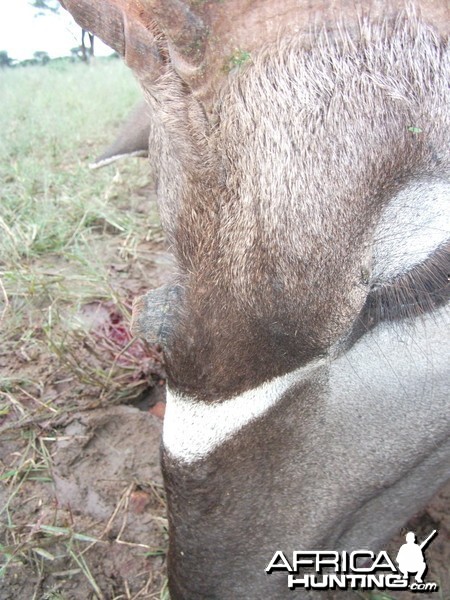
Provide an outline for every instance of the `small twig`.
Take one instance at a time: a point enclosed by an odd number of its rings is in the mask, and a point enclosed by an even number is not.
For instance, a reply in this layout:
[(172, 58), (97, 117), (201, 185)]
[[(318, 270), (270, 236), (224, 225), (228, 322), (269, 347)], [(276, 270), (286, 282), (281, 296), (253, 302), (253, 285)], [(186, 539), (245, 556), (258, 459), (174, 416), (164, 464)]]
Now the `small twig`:
[[(125, 502), (127, 502), (126, 499), (133, 490), (135, 485), (136, 484), (132, 483), (126, 488), (125, 492), (121, 495), (120, 499), (100, 536), (99, 535), (99, 540), (101, 540), (108, 534), (117, 515), (122, 508)], [(97, 542), (93, 542), (84, 549), (81, 554), (88, 552)]]
[(18, 386), (17, 390), (19, 390), (27, 397), (41, 406), (47, 409), (56, 414), (60, 411), (48, 405), (47, 403), (43, 402), (22, 388), (22, 387)]
[(0, 316), (0, 330), (2, 326), (2, 325), (10, 304), (6, 291), (1, 278), (0, 276), (0, 289), (3, 295), (4, 299), (4, 307)]
[(136, 593), (132, 598), (132, 600), (136, 600), (141, 597), (144, 596), (144, 597), (148, 597), (149, 591), (153, 583), (153, 579), (154, 575), (152, 570), (150, 570), (150, 573), (146, 583), (143, 588)]

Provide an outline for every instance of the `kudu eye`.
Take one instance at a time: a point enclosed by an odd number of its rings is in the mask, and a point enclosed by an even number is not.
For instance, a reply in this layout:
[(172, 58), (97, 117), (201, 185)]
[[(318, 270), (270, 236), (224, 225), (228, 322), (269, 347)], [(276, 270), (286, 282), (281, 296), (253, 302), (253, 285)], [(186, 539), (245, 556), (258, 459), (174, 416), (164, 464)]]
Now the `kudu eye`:
[(449, 223), (450, 185), (447, 181), (437, 178), (425, 178), (410, 182), (388, 203), (383, 212), (375, 232), (372, 273), (370, 282), (371, 289), (366, 308), (374, 321), (413, 317), (438, 308), (447, 302), (450, 296), (450, 287), (448, 281), (450, 270), (450, 236)]

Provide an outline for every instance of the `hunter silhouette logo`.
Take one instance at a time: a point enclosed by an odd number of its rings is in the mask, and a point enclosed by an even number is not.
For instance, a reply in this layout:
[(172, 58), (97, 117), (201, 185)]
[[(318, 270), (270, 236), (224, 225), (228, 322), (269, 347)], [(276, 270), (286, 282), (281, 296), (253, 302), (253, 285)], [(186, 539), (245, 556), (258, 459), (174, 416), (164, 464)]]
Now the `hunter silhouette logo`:
[(418, 583), (423, 583), (423, 576), (428, 568), (424, 557), (423, 552), (426, 547), (437, 534), (437, 530), (433, 530), (431, 534), (420, 545), (416, 543), (416, 537), (413, 531), (406, 534), (406, 543), (400, 547), (396, 560), (405, 579), (409, 579), (409, 574), (415, 574), (415, 581)]
[[(288, 572), (288, 588), (292, 590), (299, 588), (311, 590), (318, 589), (394, 590), (409, 589), (414, 592), (438, 592), (439, 586), (434, 582), (424, 582), (423, 578), (427, 570), (424, 551), (438, 533), (434, 529), (422, 543), (417, 544), (415, 532), (407, 532), (406, 543), (401, 546), (394, 561), (386, 551), (382, 550), (378, 554), (366, 549), (349, 552), (340, 552), (327, 550), (315, 551), (293, 551), (291, 563), (281, 550), (276, 551), (265, 570), (268, 575), (277, 572)], [(414, 575), (414, 581), (410, 582), (410, 575)]]

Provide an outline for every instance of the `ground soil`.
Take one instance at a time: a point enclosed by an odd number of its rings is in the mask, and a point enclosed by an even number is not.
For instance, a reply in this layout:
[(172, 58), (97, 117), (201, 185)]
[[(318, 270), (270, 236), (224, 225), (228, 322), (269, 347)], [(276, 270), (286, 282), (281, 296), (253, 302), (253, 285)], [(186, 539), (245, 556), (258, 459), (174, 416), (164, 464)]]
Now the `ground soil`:
[[(96, 410), (74, 413), (67, 424), (53, 438), (51, 484), (28, 482), (21, 490), (13, 505), (15, 523), (18, 528), (29, 528), (31, 536), (34, 528), (41, 541), (38, 546), (49, 551), (54, 558), (41, 570), (36, 563), (39, 557), (34, 550), (11, 567), (0, 591), (1, 600), (26, 600), (34, 598), (61, 598), (73, 600), (102, 597), (108, 600), (115, 598), (127, 598), (123, 591), (128, 590), (130, 598), (141, 592), (140, 598), (158, 598), (164, 577), (164, 554), (166, 546), (166, 530), (165, 509), (158, 455), (161, 427), (161, 420), (147, 412), (128, 406), (114, 406)], [(58, 536), (50, 537), (39, 531), (39, 523), (56, 523), (58, 527), (85, 534), (100, 541), (91, 544), (65, 538), (58, 543)], [(69, 560), (67, 548), (71, 543), (75, 557), (83, 557), (101, 594), (97, 594), (75, 559)], [(20, 440), (11, 438), (3, 441), (0, 450), (4, 460), (21, 449)], [(4, 491), (4, 503), (8, 492)]]
[[(130, 338), (120, 306), (100, 298), (85, 302), (74, 315), (71, 305), (61, 312), (53, 334), (56, 340), (64, 342), (64, 352), (49, 347), (43, 332), (41, 307), (31, 308), (27, 318), (34, 324), (34, 339), (18, 346), (14, 338), (0, 345), (0, 381), (13, 381), (9, 399), (18, 408), (0, 416), (0, 564), (9, 563), (4, 576), (0, 581), (0, 600), (168, 599), (165, 565), (167, 545), (167, 526), (165, 500), (159, 464), (159, 451), (165, 395), (164, 370), (160, 349), (134, 343), (128, 348)], [(128, 259), (119, 252), (120, 240), (99, 230), (99, 236), (91, 240), (92, 252), (101, 258), (113, 291), (129, 308), (132, 298), (167, 282), (172, 273), (172, 260), (161, 235), (155, 234), (139, 243), (138, 260)], [(95, 380), (96, 369), (107, 371), (116, 362), (118, 375), (125, 378), (129, 390), (136, 386), (137, 393), (122, 397), (121, 383), (110, 385), (106, 394), (99, 395), (99, 386)], [(73, 274), (74, 267), (63, 258), (51, 257), (47, 266), (43, 257), (39, 268), (50, 276), (62, 277)], [(142, 188), (130, 201), (146, 210), (154, 208), (155, 198), (152, 189)], [(55, 414), (43, 409), (50, 404)], [(146, 368), (136, 367), (141, 362)]]

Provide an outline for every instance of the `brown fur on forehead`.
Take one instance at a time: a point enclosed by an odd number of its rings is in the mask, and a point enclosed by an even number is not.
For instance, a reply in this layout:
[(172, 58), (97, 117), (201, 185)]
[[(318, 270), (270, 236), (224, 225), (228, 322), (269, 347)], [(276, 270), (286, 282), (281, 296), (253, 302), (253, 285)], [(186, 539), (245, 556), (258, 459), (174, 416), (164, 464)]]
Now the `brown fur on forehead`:
[[(319, 35), (312, 48), (305, 50), (299, 39), (282, 40), (253, 57), (250, 64), (229, 81), (214, 109), (215, 123), (204, 158), (209, 170), (207, 185), (201, 171), (187, 173), (187, 186), (178, 213), (176, 247), (186, 289), (185, 303), (168, 354), (174, 382), (192, 393), (206, 388), (220, 390), (232, 372), (238, 389), (259, 378), (279, 374), (324, 351), (349, 328), (365, 302), (368, 291), (363, 273), (369, 271), (373, 229), (385, 204), (412, 178), (428, 172), (443, 176), (448, 168), (441, 155), (448, 142), (448, 126), (441, 106), (447, 106), (445, 41), (412, 15), (399, 18), (396, 23), (374, 26), (362, 25), (358, 39), (340, 30), (336, 36)], [(413, 127), (421, 128), (421, 135), (414, 135)], [(197, 381), (190, 380), (188, 373), (196, 373)], [(255, 375), (252, 381), (246, 374), (252, 369)]]
[[(283, 41), (254, 57), (251, 64), (228, 84), (215, 109), (216, 127), (210, 140), (209, 152), (218, 163), (214, 189), (205, 189), (192, 172), (191, 185), (184, 197), (181, 248), (185, 239), (195, 238), (193, 243), (186, 242), (188, 264), (193, 260), (192, 247), (205, 243), (205, 227), (213, 219), (217, 235), (210, 239), (211, 247), (227, 248), (226, 259), (242, 276), (243, 267), (253, 263), (257, 243), (280, 241), (282, 253), (294, 243), (304, 254), (308, 244), (340, 232), (345, 222), (354, 230), (368, 229), (368, 211), (374, 212), (374, 220), (383, 204), (405, 180), (434, 166), (433, 147), (446, 143), (441, 106), (445, 96), (445, 43), (414, 18), (398, 20), (393, 32), (389, 27), (362, 27), (361, 39), (354, 41), (343, 32), (337, 42), (322, 34), (312, 50), (304, 51), (297, 39)], [(410, 126), (420, 126), (423, 135), (417, 136), (410, 132)], [(209, 258), (204, 251), (197, 253), (201, 261)], [(289, 239), (278, 239), (280, 232)], [(333, 223), (332, 215), (340, 215)]]

